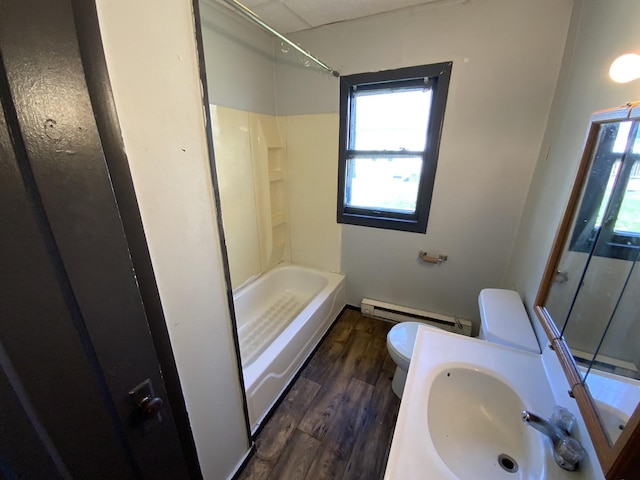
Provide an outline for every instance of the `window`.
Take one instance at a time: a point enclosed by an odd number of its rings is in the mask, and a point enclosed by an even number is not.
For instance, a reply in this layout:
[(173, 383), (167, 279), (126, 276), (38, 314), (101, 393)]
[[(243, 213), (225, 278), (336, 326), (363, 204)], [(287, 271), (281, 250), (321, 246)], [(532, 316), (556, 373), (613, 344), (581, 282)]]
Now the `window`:
[(340, 138), (338, 192), (338, 222), (373, 227), (425, 233), (435, 177), (438, 153), (452, 62), (380, 72), (359, 74), (341, 77), (340, 98)]
[(623, 121), (601, 125), (592, 166), (579, 210), (575, 228), (571, 239), (570, 250), (591, 253), (598, 256), (636, 261), (640, 244), (640, 133), (638, 122)]

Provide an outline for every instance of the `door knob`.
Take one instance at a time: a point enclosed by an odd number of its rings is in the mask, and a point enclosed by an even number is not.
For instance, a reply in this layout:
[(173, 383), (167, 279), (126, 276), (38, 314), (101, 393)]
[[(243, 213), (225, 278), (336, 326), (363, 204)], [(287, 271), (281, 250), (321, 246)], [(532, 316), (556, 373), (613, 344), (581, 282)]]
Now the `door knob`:
[(142, 420), (152, 419), (156, 416), (162, 407), (164, 401), (159, 397), (154, 397), (150, 395), (147, 395), (138, 403), (139, 413)]
[(153, 387), (150, 379), (147, 379), (132, 389), (129, 393), (130, 404), (132, 408), (130, 416), (131, 425), (139, 425), (144, 423), (149, 427), (157, 422), (162, 422), (161, 410), (163, 406), (163, 399), (155, 395)]

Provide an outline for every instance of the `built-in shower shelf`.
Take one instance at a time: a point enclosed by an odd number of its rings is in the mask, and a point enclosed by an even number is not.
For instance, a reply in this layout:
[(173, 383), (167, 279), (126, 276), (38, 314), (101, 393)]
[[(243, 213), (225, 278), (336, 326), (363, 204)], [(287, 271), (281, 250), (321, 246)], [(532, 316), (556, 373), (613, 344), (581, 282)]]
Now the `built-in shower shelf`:
[(285, 213), (277, 213), (272, 216), (272, 227), (275, 227), (286, 223), (286, 218), (284, 214)]
[(271, 182), (275, 182), (284, 180), (284, 172), (281, 170), (273, 170), (269, 171), (269, 181)]

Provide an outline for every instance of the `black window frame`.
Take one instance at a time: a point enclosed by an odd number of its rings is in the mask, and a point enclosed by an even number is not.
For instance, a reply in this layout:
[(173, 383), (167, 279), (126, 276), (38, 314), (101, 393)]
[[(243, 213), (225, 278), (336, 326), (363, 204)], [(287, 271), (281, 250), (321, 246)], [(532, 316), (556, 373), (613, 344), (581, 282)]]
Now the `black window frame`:
[[(623, 260), (636, 261), (639, 255), (640, 243), (640, 233), (623, 233), (614, 231), (615, 225), (635, 162), (640, 161), (640, 154), (635, 154), (630, 151), (640, 127), (640, 120), (622, 120), (617, 118), (615, 122), (601, 123), (600, 129), (606, 128), (612, 124), (624, 121), (632, 122), (625, 151), (619, 154), (608, 153), (612, 148), (615, 136), (609, 135), (605, 138), (600, 138), (602, 133), (598, 133), (599, 139), (594, 155), (604, 155), (599, 159), (606, 168), (600, 168), (590, 172), (581, 203), (577, 215), (569, 246), (570, 251), (586, 253), (596, 256)], [(595, 226), (595, 220), (604, 196), (606, 186), (613, 167), (616, 161), (621, 161), (617, 178), (609, 199), (601, 226)], [(600, 147), (606, 145), (606, 154), (600, 152)]]
[[(442, 131), (453, 62), (441, 63), (344, 76), (340, 77), (340, 120), (337, 219), (339, 223), (419, 233), (426, 233), (434, 185)], [(431, 110), (428, 123), (425, 150), (416, 152), (399, 150), (381, 151), (360, 151), (350, 149), (350, 134), (353, 123), (351, 112), (354, 89), (369, 89), (408, 88), (427, 84), (432, 90)], [(423, 161), (417, 197), (415, 214), (411, 214), (350, 207), (345, 201), (348, 160), (362, 154), (383, 157), (422, 156)]]

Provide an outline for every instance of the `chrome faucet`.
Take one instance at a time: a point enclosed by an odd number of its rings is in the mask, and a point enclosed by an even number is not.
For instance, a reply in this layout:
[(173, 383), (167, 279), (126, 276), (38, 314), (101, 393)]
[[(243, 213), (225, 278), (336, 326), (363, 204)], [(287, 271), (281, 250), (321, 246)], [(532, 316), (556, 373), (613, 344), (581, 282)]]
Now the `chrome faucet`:
[(562, 409), (564, 416), (563, 421), (555, 420), (555, 415), (551, 415), (554, 421), (544, 419), (528, 411), (522, 411), (522, 418), (523, 422), (549, 437), (552, 441), (555, 461), (560, 467), (566, 470), (572, 471), (576, 469), (580, 460), (582, 459), (585, 453), (584, 449), (578, 440), (570, 436), (570, 428), (573, 422), (573, 417), (567, 419), (566, 415), (572, 416), (566, 409)]

